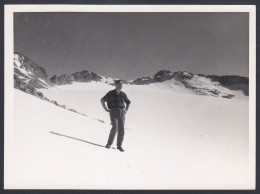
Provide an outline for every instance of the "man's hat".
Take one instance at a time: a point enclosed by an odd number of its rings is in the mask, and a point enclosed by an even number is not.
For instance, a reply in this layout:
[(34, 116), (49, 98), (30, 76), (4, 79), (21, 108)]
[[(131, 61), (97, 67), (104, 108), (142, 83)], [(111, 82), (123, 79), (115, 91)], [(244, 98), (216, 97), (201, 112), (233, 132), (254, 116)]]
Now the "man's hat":
[(115, 82), (115, 85), (123, 85), (123, 82), (120, 80), (115, 80), (114, 84)]

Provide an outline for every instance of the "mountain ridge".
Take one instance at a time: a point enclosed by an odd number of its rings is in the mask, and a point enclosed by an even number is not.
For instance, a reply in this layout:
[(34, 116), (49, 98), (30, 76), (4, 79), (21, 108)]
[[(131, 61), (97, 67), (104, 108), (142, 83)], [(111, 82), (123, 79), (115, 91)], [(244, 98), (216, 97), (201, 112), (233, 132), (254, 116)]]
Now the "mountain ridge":
[[(223, 75), (225, 76), (215, 75), (195, 74), (185, 71), (172, 72), (169, 70), (160, 70), (152, 76), (147, 76), (143, 77), (130, 81), (122, 80), (124, 84), (139, 85), (152, 85), (156, 84), (160, 87), (160, 84), (166, 85), (168, 84), (169, 88), (173, 88), (173, 86), (179, 85), (187, 89), (192, 91), (196, 94), (201, 95), (220, 96), (226, 98), (233, 98), (235, 94), (233, 94), (227, 90), (234, 91), (242, 91), (244, 95), (248, 96), (249, 92), (249, 81), (248, 77), (244, 77), (236, 75)], [(36, 63), (31, 60), (26, 56), (20, 53), (14, 53), (14, 87), (30, 93), (37, 93), (36, 89), (49, 88), (54, 87), (60, 85), (72, 84), (74, 82), (103, 82), (107, 84), (113, 85), (115, 78), (105, 77), (89, 71), (85, 70), (69, 74), (70, 75), (64, 74), (53, 75), (50, 79), (48, 76), (45, 69)]]

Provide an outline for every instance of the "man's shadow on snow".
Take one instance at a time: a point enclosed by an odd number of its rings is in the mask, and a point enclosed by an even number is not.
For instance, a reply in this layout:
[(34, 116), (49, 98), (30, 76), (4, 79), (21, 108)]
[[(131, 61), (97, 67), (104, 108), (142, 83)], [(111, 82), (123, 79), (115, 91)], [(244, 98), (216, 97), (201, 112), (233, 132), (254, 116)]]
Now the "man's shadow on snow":
[[(50, 133), (61, 136), (76, 140), (84, 142), (95, 146), (104, 147), (105, 149), (105, 146), (98, 144), (87, 141), (80, 139), (76, 138), (61, 134), (51, 131), (50, 132)], [(115, 149), (117, 148), (111, 147), (111, 149)]]

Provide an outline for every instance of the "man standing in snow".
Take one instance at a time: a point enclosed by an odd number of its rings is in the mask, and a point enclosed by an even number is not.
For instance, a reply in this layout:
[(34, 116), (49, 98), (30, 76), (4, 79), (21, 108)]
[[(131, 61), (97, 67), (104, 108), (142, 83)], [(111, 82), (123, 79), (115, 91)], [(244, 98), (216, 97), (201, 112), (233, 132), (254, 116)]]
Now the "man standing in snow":
[[(122, 148), (122, 144), (124, 136), (124, 131), (125, 115), (127, 112), (130, 106), (131, 101), (130, 101), (125, 93), (121, 91), (123, 86), (123, 84), (121, 80), (116, 80), (115, 83), (115, 90), (110, 91), (101, 99), (101, 103), (103, 107), (106, 111), (110, 113), (110, 117), (112, 126), (112, 128), (109, 135), (108, 141), (106, 147), (107, 148), (109, 149), (113, 143), (116, 134), (118, 131), (117, 140), (117, 149), (118, 149), (122, 152), (125, 150)], [(107, 106), (106, 108), (105, 102), (107, 102)]]

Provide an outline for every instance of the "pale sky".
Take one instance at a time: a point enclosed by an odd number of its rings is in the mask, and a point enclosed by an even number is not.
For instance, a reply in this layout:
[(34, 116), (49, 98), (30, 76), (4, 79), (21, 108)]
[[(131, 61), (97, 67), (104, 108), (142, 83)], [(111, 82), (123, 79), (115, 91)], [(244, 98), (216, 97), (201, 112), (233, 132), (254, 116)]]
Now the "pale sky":
[(85, 70), (91, 71), (104, 76), (129, 80), (145, 76), (152, 76), (160, 70), (169, 70), (173, 72), (180, 71), (187, 71), (193, 73), (211, 74), (220, 75), (235, 75), (248, 76), (249, 66), (249, 13), (14, 13), (14, 45), (15, 51), (25, 55), (46, 69), (48, 76), (51, 77), (55, 74), (69, 74)]

